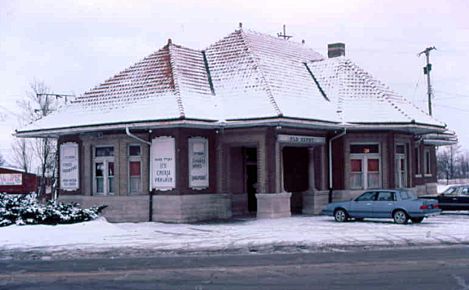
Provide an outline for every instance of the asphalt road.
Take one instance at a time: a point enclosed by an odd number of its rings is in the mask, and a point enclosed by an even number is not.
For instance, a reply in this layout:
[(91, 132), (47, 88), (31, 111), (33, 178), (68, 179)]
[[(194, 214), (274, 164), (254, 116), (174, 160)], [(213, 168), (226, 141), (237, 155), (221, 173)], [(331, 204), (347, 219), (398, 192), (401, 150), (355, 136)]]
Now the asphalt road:
[(469, 247), (453, 247), (444, 248), (368, 251), (291, 254), (210, 256), (168, 257), (137, 257), (115, 258), (81, 258), (62, 260), (0, 260), (0, 289), (159, 289), (191, 289), (195, 290), (214, 289), (469, 289)]

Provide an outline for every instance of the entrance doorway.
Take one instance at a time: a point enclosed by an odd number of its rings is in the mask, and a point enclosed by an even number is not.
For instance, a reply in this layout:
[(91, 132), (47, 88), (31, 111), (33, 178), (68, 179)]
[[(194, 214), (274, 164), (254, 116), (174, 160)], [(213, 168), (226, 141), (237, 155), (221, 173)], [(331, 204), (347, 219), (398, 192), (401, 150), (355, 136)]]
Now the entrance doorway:
[(255, 213), (257, 210), (257, 201), (256, 196), (258, 184), (257, 161), (257, 148), (244, 148), (243, 152), (245, 162), (244, 167), (245, 176), (244, 178), (245, 188), (245, 192), (247, 192), (248, 210), (251, 213)]
[(307, 147), (283, 147), (283, 168), (284, 186), (284, 190), (292, 193), (291, 202), (291, 212), (294, 214), (301, 214), (303, 207), (303, 192), (307, 191), (309, 187), (309, 151)]

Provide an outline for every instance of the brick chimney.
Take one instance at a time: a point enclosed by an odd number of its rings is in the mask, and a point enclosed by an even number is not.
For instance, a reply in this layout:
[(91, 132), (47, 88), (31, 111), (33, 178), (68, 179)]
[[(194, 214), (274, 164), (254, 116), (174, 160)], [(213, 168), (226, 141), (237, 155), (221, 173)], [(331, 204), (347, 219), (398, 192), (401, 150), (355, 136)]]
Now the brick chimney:
[(332, 44), (328, 44), (328, 57), (331, 58), (337, 57), (340, 56), (345, 56), (345, 44), (343, 43), (334, 43)]

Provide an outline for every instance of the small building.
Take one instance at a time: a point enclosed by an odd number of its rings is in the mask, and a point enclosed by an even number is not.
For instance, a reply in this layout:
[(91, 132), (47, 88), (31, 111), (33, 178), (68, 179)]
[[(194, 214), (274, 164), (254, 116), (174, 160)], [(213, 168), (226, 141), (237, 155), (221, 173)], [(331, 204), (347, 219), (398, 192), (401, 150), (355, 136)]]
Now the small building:
[(20, 169), (0, 166), (0, 193), (17, 194), (25, 194), (35, 192), (37, 192), (38, 186), (38, 177), (34, 174), (28, 173)]
[(365, 190), (377, 188), (409, 188), (421, 193), (436, 192), (436, 161), (435, 146), (453, 143), (455, 137), (442, 122), (435, 119), (389, 88), (347, 58), (344, 44), (330, 45), (328, 59), (303, 44), (247, 30), (239, 29), (203, 50), (197, 50), (174, 44), (169, 40), (167, 45), (77, 98), (61, 110), (17, 131), (17, 137), (58, 137), (59, 155), (60, 199), (79, 202), (83, 205), (107, 204), (106, 216), (112, 221), (141, 221), (188, 222), (211, 219), (220, 219), (255, 213), (260, 218), (289, 216), (293, 213), (316, 214), (330, 201), (351, 198)]

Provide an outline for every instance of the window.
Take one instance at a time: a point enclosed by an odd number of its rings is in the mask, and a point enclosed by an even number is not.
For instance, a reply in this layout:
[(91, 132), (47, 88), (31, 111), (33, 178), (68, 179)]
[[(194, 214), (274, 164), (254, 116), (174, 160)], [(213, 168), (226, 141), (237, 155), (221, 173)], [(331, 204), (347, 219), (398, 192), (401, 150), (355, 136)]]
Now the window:
[(458, 195), (459, 191), (460, 191), (460, 187), (456, 186), (452, 186), (450, 187), (443, 192), (444, 195)]
[(420, 161), (421, 161), (420, 155), (420, 151), (418, 146), (416, 147), (415, 148), (415, 155), (414, 153), (415, 159), (415, 172), (416, 176), (420, 176), (421, 174), (421, 165)]
[(408, 173), (407, 158), (407, 150), (406, 145), (402, 144), (398, 144), (396, 145), (395, 156), (395, 174), (396, 188), (404, 188), (408, 186), (407, 177)]
[(381, 185), (381, 170), (379, 144), (352, 144), (350, 147), (350, 189), (356, 189), (379, 188)]
[(461, 191), (462, 196), (463, 195), (467, 195), (465, 196), (469, 195), (469, 187), (463, 187)]
[(94, 157), (94, 193), (97, 195), (106, 195), (114, 193), (114, 147), (110, 146), (100, 146), (95, 148)]
[(360, 154), (375, 153), (379, 153), (379, 145), (377, 144), (353, 144), (351, 145), (350, 146), (350, 152), (353, 154)]
[(416, 199), (417, 198), (415, 194), (413, 192), (409, 191), (401, 191), (400, 194), (402, 200)]
[(376, 192), (366, 192), (356, 198), (356, 201), (374, 201), (376, 198)]
[(428, 176), (431, 176), (431, 154), (429, 149), (425, 149), (424, 154), (424, 174)]
[(128, 159), (129, 181), (129, 193), (137, 193), (142, 191), (141, 165), (141, 145), (129, 145), (128, 150)]
[(378, 193), (378, 197), (377, 200), (380, 201), (394, 201), (395, 199), (394, 193), (392, 192), (385, 192), (383, 191)]

